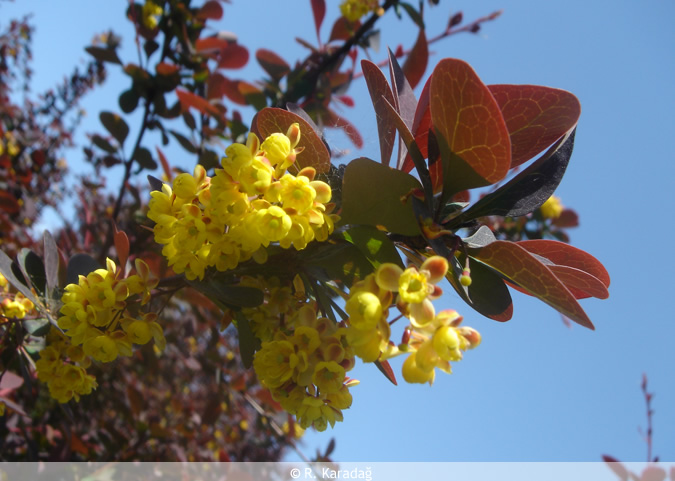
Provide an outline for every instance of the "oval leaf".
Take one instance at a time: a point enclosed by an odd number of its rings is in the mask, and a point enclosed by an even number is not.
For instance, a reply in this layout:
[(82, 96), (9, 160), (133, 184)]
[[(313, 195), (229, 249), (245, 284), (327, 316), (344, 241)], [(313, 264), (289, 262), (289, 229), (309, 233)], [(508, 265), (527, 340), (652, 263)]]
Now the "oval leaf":
[(468, 249), (471, 257), (491, 267), (529, 293), (537, 297), (572, 320), (585, 327), (594, 329), (593, 325), (588, 317), (576, 300), (574, 296), (546, 265), (516, 243), (498, 240), (484, 247), (477, 249)]
[(410, 201), (402, 202), (402, 197), (407, 195), (413, 190), (421, 188), (419, 181), (410, 175), (390, 168), (366, 158), (359, 158), (352, 161), (347, 165), (343, 180), (342, 199), (343, 205), (341, 224), (362, 224), (375, 226), (382, 225), (390, 232), (413, 236), (421, 233)]
[(376, 115), (381, 156), (381, 164), (389, 166), (391, 155), (393, 151), (396, 135), (395, 120), (386, 104), (395, 105), (395, 101), (391, 90), (385, 76), (377, 65), (365, 59), (361, 61), (362, 72), (365, 78)]
[(529, 252), (543, 257), (549, 260), (554, 264), (558, 265), (571, 267), (585, 272), (600, 280), (608, 288), (610, 284), (610, 276), (602, 263), (589, 253), (565, 243), (552, 240), (527, 240), (516, 243), (525, 249)]
[(264, 70), (271, 76), (273, 80), (278, 81), (290, 72), (290, 67), (287, 62), (273, 51), (261, 48), (256, 51), (256, 58)]
[(581, 270), (566, 266), (556, 265), (550, 265), (549, 268), (564, 285), (574, 294), (575, 298), (580, 299), (591, 297), (595, 297), (601, 299), (607, 299), (609, 295), (608, 289), (601, 280)]
[[(445, 59), (440, 61), (432, 75), (430, 87), (430, 105), (432, 124), (438, 134), (441, 151), (448, 150), (452, 153), (450, 166), (453, 173), (452, 193), (470, 188), (494, 184), (505, 177), (511, 165), (511, 149), (508, 131), (499, 107), (488, 89), (467, 63), (456, 59)], [(478, 175), (469, 176), (471, 171)]]
[(574, 128), (578, 121), (581, 111), (581, 107), (577, 98), (569, 92), (549, 87), (529, 85), (492, 85), (488, 86), (500, 108), (510, 135), (512, 153), (511, 168), (518, 166), (544, 150), (561, 137)]
[(413, 89), (417, 86), (427, 69), (428, 59), (429, 54), (428, 49), (428, 43), (423, 29), (420, 29), (416, 42), (406, 59), (402, 67), (404, 73), (410, 85)]
[(125, 121), (117, 114), (110, 112), (101, 112), (99, 116), (101, 122), (108, 132), (118, 141), (120, 145), (123, 145), (126, 138), (129, 132), (129, 128)]
[(303, 147), (304, 149), (297, 157), (296, 163), (299, 169), (309, 166), (313, 167), (320, 173), (328, 171), (330, 164), (330, 154), (323, 141), (306, 121), (297, 115), (288, 111), (277, 108), (265, 108), (258, 112), (252, 121), (251, 130), (259, 136), (261, 141), (273, 133), (286, 133), (289, 127), (294, 123), (298, 123), (300, 127), (301, 135), (298, 147)]

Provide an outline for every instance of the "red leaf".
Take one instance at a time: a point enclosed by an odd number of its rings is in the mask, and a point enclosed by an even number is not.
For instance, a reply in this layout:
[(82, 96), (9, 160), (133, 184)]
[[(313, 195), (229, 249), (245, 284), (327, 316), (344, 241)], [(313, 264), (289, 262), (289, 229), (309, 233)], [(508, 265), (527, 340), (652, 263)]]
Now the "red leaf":
[(470, 256), (493, 268), (531, 294), (537, 297), (572, 320), (585, 327), (594, 329), (593, 325), (573, 295), (548, 267), (522, 247), (516, 243), (497, 240), (481, 248), (475, 249), (470, 249)]
[(209, 97), (214, 96), (220, 97), (225, 96), (231, 101), (240, 105), (248, 105), (244, 96), (239, 89), (239, 81), (230, 79), (218, 74), (212, 74), (209, 80)]
[(600, 261), (587, 252), (562, 242), (551, 240), (527, 240), (525, 241), (519, 241), (518, 245), (530, 252), (546, 258), (557, 265), (573, 267), (589, 274), (600, 280), (608, 288), (610, 284), (610, 278), (608, 273)]
[(607, 455), (603, 455), (602, 457), (604, 461), (608, 464), (609, 468), (623, 481), (627, 481), (629, 473), (625, 467), (616, 459), (612, 457)]
[(290, 67), (286, 61), (274, 52), (266, 49), (258, 49), (256, 52), (256, 58), (265, 71), (275, 80), (278, 80), (282, 78), (290, 71)]
[(555, 265), (550, 265), (549, 268), (558, 278), (573, 294), (577, 299), (581, 299), (589, 297), (595, 297), (601, 299), (605, 299), (609, 297), (609, 293), (607, 288), (601, 280), (581, 270), (567, 266)]
[(216, 53), (223, 49), (227, 48), (232, 42), (231, 40), (220, 38), (216, 36), (201, 38), (197, 39), (195, 43), (195, 49), (198, 53), (205, 54), (209, 54)]
[(159, 147), (156, 147), (157, 154), (161, 164), (164, 172), (168, 181), (171, 182), (173, 177), (172, 172), (167, 159), (163, 152), (161, 151)]
[(654, 465), (649, 465), (643, 470), (641, 474), (640, 481), (665, 481), (667, 474), (664, 469)]
[(196, 17), (201, 20), (211, 19), (218, 20), (222, 18), (223, 14), (223, 9), (219, 2), (214, 0), (212, 0), (205, 3), (196, 14)]
[(344, 17), (340, 16), (335, 22), (332, 29), (329, 39), (329, 42), (338, 40), (343, 41), (348, 40), (360, 27), (360, 21), (353, 22), (355, 23), (350, 22)]
[(301, 137), (298, 146), (305, 148), (297, 157), (296, 163), (300, 169), (309, 166), (314, 167), (319, 173), (328, 171), (330, 164), (330, 154), (323, 141), (306, 121), (297, 115), (285, 110), (277, 108), (264, 108), (255, 115), (251, 124), (251, 131), (255, 133), (259, 136), (261, 141), (273, 133), (280, 132), (285, 134), (290, 126), (297, 122), (300, 126)]
[(392, 368), (387, 360), (377, 360), (375, 363), (378, 368), (392, 384), (397, 385), (396, 378)]
[(355, 103), (352, 97), (347, 95), (339, 95), (341, 96), (336, 96), (335, 99), (339, 101), (345, 105), (349, 107), (354, 107)]
[(428, 43), (423, 29), (420, 29), (416, 42), (406, 59), (402, 67), (404, 73), (412, 89), (414, 89), (423, 77), (427, 68), (428, 60)]
[(114, 242), (119, 262), (119, 266), (124, 276), (125, 269), (129, 254), (130, 249), (130, 245), (128, 237), (124, 231), (118, 231), (116, 225), (113, 225), (114, 231)]
[(311, 0), (311, 5), (314, 18), (315, 27), (318, 39), (320, 43), (320, 28), (322, 24), (323, 20), (325, 16), (326, 10), (325, 0)]
[(207, 100), (202, 97), (185, 90), (177, 89), (175, 92), (181, 104), (182, 111), (187, 111), (191, 108), (194, 108), (204, 114), (209, 114), (215, 117), (220, 117), (220, 112), (215, 105), (213, 105)]
[[(428, 133), (431, 126), (431, 113), (429, 105), (429, 93), (431, 81), (431, 76), (425, 84), (419, 99), (413, 121), (412, 133), (422, 155), (426, 158), (428, 154), (427, 148), (428, 144)], [(405, 172), (408, 172), (414, 167), (414, 162), (408, 153), (402, 165), (398, 167)]]
[(236, 69), (244, 67), (248, 61), (249, 57), (248, 50), (244, 47), (235, 43), (230, 43), (228, 46), (220, 51), (220, 56), (218, 66), (220, 68)]
[(11, 194), (5, 191), (0, 191), (0, 210), (3, 210), (9, 214), (15, 214), (19, 212), (20, 206), (16, 198)]
[(156, 66), (156, 70), (159, 75), (168, 76), (172, 75), (180, 70), (180, 67), (176, 65), (163, 62), (161, 63), (160, 63)]
[(71, 439), (71, 450), (84, 456), (87, 456), (89, 453), (89, 449), (86, 443), (83, 442), (80, 437), (76, 434), (72, 434)]
[[(396, 133), (395, 125), (395, 121), (389, 108), (385, 105), (387, 102), (392, 106), (396, 104), (391, 90), (385, 76), (377, 65), (367, 60), (362, 60), (361, 65), (363, 74), (366, 81), (373, 104), (376, 115), (381, 156), (381, 163), (388, 166), (390, 162), (391, 155), (393, 151)], [(413, 163), (411, 158), (410, 163), (412, 168)]]
[(441, 150), (446, 146), (456, 155), (451, 156), (451, 168), (454, 178), (448, 180), (451, 193), (470, 188), (494, 184), (505, 177), (511, 165), (511, 149), (508, 131), (499, 107), (488, 89), (468, 64), (458, 59), (444, 59), (439, 62), (432, 75), (430, 89), (430, 105), (432, 124), (440, 136)]
[(511, 167), (515, 167), (525, 162), (544, 150), (569, 131), (577, 124), (581, 111), (580, 103), (574, 95), (566, 91), (548, 87), (528, 85), (490, 85), (488, 88), (499, 105), (510, 135), (512, 156)]
[(564, 209), (559, 217), (553, 220), (552, 224), (558, 227), (564, 228), (568, 228), (577, 227), (579, 224), (579, 219), (577, 214), (574, 210), (570, 209)]

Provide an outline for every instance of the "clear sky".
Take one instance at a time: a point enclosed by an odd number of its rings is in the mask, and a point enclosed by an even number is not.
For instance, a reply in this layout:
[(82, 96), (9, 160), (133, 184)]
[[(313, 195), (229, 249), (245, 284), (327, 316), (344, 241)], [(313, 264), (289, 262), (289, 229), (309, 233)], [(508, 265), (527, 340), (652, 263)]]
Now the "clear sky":
[[(675, 462), (675, 348), (675, 323), (672, 306), (674, 261), (669, 251), (674, 233), (674, 161), (672, 150), (675, 64), (675, 3), (671, 0), (627, 1), (580, 1), (500, 0), (453, 2), (441, 0), (441, 6), (426, 11), (429, 37), (444, 29), (451, 8), (462, 9), (467, 21), (503, 8), (503, 16), (485, 25), (478, 35), (459, 35), (433, 45), (432, 63), (449, 56), (468, 61), (485, 83), (539, 84), (570, 90), (581, 100), (582, 110), (572, 160), (557, 194), (580, 214), (581, 226), (570, 231), (573, 245), (592, 253), (603, 262), (611, 274), (610, 299), (581, 301), (597, 329), (592, 332), (576, 325), (568, 329), (554, 310), (530, 298), (514, 293), (514, 318), (504, 325), (485, 319), (465, 305), (447, 285), (442, 307), (457, 309), (483, 336), (483, 344), (454, 366), (454, 375), (439, 374), (433, 387), (401, 384), (395, 388), (372, 366), (358, 365), (352, 375), (363, 382), (353, 390), (354, 404), (334, 431), (306, 434), (305, 450), (310, 454), (336, 436), (335, 459), (349, 461), (598, 461), (603, 453), (628, 461), (645, 461), (647, 447), (637, 429), (646, 425), (646, 409), (640, 389), (641, 375), (646, 372), (654, 399), (654, 454)], [(34, 46), (35, 91), (48, 87), (71, 71), (72, 64), (87, 58), (82, 49), (96, 33), (112, 28), (124, 36), (124, 61), (136, 61), (132, 33), (124, 17), (125, 1), (70, 0), (66, 2), (28, 0), (0, 4), (0, 21), (32, 11), (37, 29)], [(308, 1), (233, 0), (220, 23), (222, 29), (234, 31), (252, 53), (259, 47), (272, 48), (291, 63), (304, 54), (293, 38), (316, 39)], [(361, 80), (351, 86), (357, 108), (344, 110), (344, 116), (355, 122), (366, 139), (365, 149), (352, 155), (379, 158), (375, 120)], [(115, 98), (127, 81), (120, 75), (112, 74), (108, 86), (87, 99), (84, 106), (91, 114), (84, 130), (98, 129), (97, 111), (119, 109)], [(411, 45), (417, 33), (408, 19), (400, 21), (392, 15), (382, 20), (382, 46)], [(259, 78), (261, 71), (254, 61), (238, 77)], [(330, 133), (327, 138), (338, 148), (352, 148), (342, 136)], [(189, 168), (188, 156), (176, 149), (171, 162)], [(67, 159), (72, 166), (81, 161), (81, 151), (71, 151)], [(328, 0), (330, 20), (336, 16), (338, 1)], [(321, 31), (326, 39), (330, 22)], [(399, 373), (400, 362), (392, 362)]]

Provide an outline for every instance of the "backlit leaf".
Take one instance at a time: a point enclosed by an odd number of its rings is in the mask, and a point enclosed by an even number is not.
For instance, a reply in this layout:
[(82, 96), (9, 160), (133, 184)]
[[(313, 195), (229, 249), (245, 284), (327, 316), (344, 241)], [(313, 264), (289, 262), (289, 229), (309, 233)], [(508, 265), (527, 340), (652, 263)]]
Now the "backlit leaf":
[(311, 0), (311, 4), (314, 21), (317, 38), (318, 40), (320, 37), (320, 28), (324, 19), (326, 11), (326, 7), (325, 0)]
[(432, 74), (429, 95), (432, 124), (437, 133), (441, 152), (450, 158), (452, 175), (450, 194), (471, 188), (494, 184), (505, 177), (511, 165), (511, 149), (508, 131), (499, 107), (488, 89), (467, 63), (457, 59), (444, 59), (439, 62)]
[(290, 67), (287, 62), (273, 51), (261, 48), (256, 51), (256, 59), (262, 67), (270, 76), (273, 80), (278, 81), (290, 72)]
[(347, 166), (344, 174), (342, 195), (343, 207), (341, 224), (361, 224), (377, 226), (382, 225), (390, 232), (412, 236), (420, 234), (419, 226), (412, 209), (412, 204), (409, 200), (405, 202), (402, 197), (407, 196), (413, 190), (422, 188), (418, 180), (408, 174), (390, 168), (366, 158), (358, 158), (350, 162)]
[(251, 126), (251, 130), (259, 136), (261, 141), (273, 133), (281, 133), (285, 134), (293, 123), (298, 123), (300, 127), (301, 135), (298, 147), (302, 147), (305, 149), (297, 156), (296, 163), (299, 169), (309, 166), (314, 167), (319, 173), (325, 172), (329, 169), (330, 161), (330, 155), (322, 139), (304, 119), (289, 111), (277, 108), (265, 108), (258, 112), (253, 119)]
[(387, 101), (392, 107), (395, 103), (391, 89), (384, 75), (378, 66), (371, 62), (365, 59), (361, 61), (362, 72), (366, 81), (376, 115), (379, 138), (381, 158), (381, 164), (389, 166), (391, 155), (393, 151), (396, 134), (394, 123), (390, 110), (385, 104)]
[(124, 231), (118, 231), (116, 225), (113, 226), (114, 232), (114, 243), (119, 263), (119, 267), (124, 271), (129, 255), (130, 250), (130, 246), (128, 237)]
[(356, 246), (373, 265), (375, 268), (384, 263), (394, 263), (404, 268), (395, 246), (385, 233), (372, 226), (355, 226), (342, 232), (343, 237), (348, 241)]
[(393, 370), (391, 366), (387, 360), (376, 360), (375, 363), (376, 366), (392, 384), (397, 385), (397, 381)]
[(416, 42), (406, 59), (402, 68), (405, 75), (410, 85), (413, 89), (417, 86), (427, 69), (428, 59), (429, 54), (428, 49), (428, 45), (424, 29), (420, 29)]
[(196, 18), (203, 20), (209, 19), (218, 20), (223, 17), (223, 9), (219, 2), (215, 0), (210, 0), (205, 3), (199, 10), (196, 15)]
[(544, 257), (549, 260), (554, 264), (558, 265), (571, 267), (588, 273), (601, 281), (608, 288), (610, 284), (610, 278), (607, 271), (600, 261), (590, 254), (580, 249), (559, 241), (549, 240), (526, 240), (517, 242), (517, 244), (532, 253)]
[(341, 128), (356, 147), (360, 149), (364, 147), (363, 139), (361, 135), (354, 125), (345, 118), (337, 114), (331, 110), (327, 109), (322, 119), (327, 126), (338, 128)]
[(181, 110), (186, 113), (190, 108), (194, 108), (204, 114), (209, 114), (217, 118), (221, 116), (219, 110), (207, 100), (200, 96), (188, 91), (181, 89), (176, 89), (175, 92), (181, 105)]
[(510, 135), (512, 154), (511, 168), (515, 167), (532, 158), (575, 127), (581, 112), (581, 107), (577, 98), (569, 92), (549, 87), (529, 85), (489, 85), (490, 91), (499, 105)]
[(555, 265), (550, 265), (549, 268), (556, 276), (573, 294), (577, 299), (581, 299), (589, 297), (595, 297), (601, 299), (607, 299), (609, 295), (608, 289), (602, 281), (584, 271), (567, 266)]
[(593, 325), (573, 295), (548, 267), (522, 247), (515, 243), (497, 240), (481, 248), (475, 249), (469, 249), (469, 256), (489, 266), (531, 294), (537, 297), (572, 320), (585, 327), (594, 329)]

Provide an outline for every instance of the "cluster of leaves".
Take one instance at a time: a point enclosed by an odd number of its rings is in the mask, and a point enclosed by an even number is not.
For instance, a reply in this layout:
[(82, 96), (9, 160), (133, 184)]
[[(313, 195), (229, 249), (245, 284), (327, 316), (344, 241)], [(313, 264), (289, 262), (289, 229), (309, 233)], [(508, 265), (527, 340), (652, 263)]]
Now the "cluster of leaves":
[[(63, 158), (64, 148), (73, 146), (72, 135), (80, 120), (78, 105), (80, 98), (105, 79), (105, 70), (102, 63), (96, 60), (89, 61), (82, 69), (77, 68), (56, 88), (35, 96), (31, 95), (29, 87), (32, 73), (30, 66), (31, 54), (30, 45), (33, 31), (26, 18), (12, 21), (0, 31), (0, 241), (8, 252), (16, 252), (19, 248), (31, 244), (31, 235), (25, 228), (31, 225), (45, 206), (55, 206), (63, 197), (62, 183), (66, 169), (66, 164)], [(24, 96), (21, 105), (17, 99), (19, 92)]]
[[(335, 297), (335, 288), (345, 290), (387, 261), (404, 266), (399, 251), (414, 264), (435, 253), (450, 260), (449, 282), (469, 305), (487, 317), (506, 322), (513, 310), (507, 285), (537, 296), (574, 321), (592, 327), (576, 299), (607, 296), (609, 275), (595, 258), (562, 242), (540, 240), (555, 233), (550, 229), (537, 236), (497, 226), (493, 220), (532, 217), (559, 184), (570, 157), (579, 108), (576, 98), (567, 92), (543, 87), (499, 85), (485, 86), (466, 63), (451, 58), (439, 62), (417, 101), (412, 90), (427, 70), (429, 44), (459, 32), (475, 32), (498, 12), (462, 26), (461, 14), (451, 14), (446, 31), (427, 39), (422, 9), (396, 0), (385, 0), (380, 11), (354, 23), (338, 17), (326, 42), (319, 35), (327, 11), (324, 0), (311, 0), (318, 45), (298, 39), (310, 52), (293, 67), (274, 51), (260, 48), (254, 56), (268, 76), (259, 82), (234, 79), (226, 72), (244, 67), (250, 54), (229, 32), (208, 36), (208, 25), (224, 16), (220, 1), (165, 0), (155, 22), (147, 22), (143, 3), (130, 2), (126, 15), (136, 28), (139, 62), (125, 64), (118, 54), (119, 40), (111, 31), (85, 50), (94, 58), (84, 74), (73, 75), (65, 88), (45, 97), (45, 105), (18, 107), (10, 103), (8, 84), (21, 62), (9, 68), (5, 52), (21, 52), (29, 60), (29, 28), (12, 27), (0, 41), (0, 134), (11, 130), (7, 119), (25, 119), (11, 128), (22, 147), (20, 155), (0, 154), (0, 182), (5, 182), (0, 207), (5, 256), (0, 257), (0, 272), (37, 307), (27, 320), (7, 319), (0, 324), (0, 399), (11, 411), (0, 419), (0, 445), (5, 459), (275, 460), (296, 443), (298, 433), (292, 420), (258, 383), (248, 367), (259, 344), (240, 310), (260, 302), (260, 292), (234, 285), (244, 276), (268, 275), (290, 280), (299, 274), (305, 291), (318, 304), (320, 313), (337, 323), (346, 317)], [(297, 252), (271, 246), (266, 264), (245, 263), (226, 275), (210, 271), (203, 281), (190, 283), (167, 268), (145, 220), (148, 194), (130, 180), (141, 172), (161, 169), (169, 182), (176, 173), (161, 148), (175, 140), (195, 162), (210, 170), (220, 162), (223, 141), (242, 139), (248, 128), (236, 106), (252, 106), (258, 111), (249, 128), (261, 138), (300, 124), (303, 166), (312, 166), (330, 186), (342, 221), (330, 239)], [(57, 405), (37, 383), (32, 366), (55, 315), (62, 287), (101, 265), (114, 249), (121, 264), (141, 257), (161, 280), (150, 305), (160, 316), (168, 348), (161, 356), (147, 345), (111, 365), (93, 366), (99, 388), (77, 404)], [(120, 67), (129, 79), (114, 108), (98, 115), (106, 133), (94, 133), (84, 155), (94, 168), (94, 178), (83, 178), (75, 191), (80, 200), (77, 222), (40, 241), (22, 227), (23, 219), (36, 220), (40, 207), (57, 203), (45, 187), (56, 193), (64, 181), (56, 153), (70, 142), (72, 126), (52, 122), (76, 106), (80, 95), (104, 77), (103, 65)], [(342, 127), (357, 147), (363, 142), (356, 128), (334, 112), (335, 104), (354, 105), (346, 92), (351, 80), (364, 75), (377, 114), (381, 151), (380, 163), (361, 157), (340, 168), (331, 163), (331, 152), (321, 136), (322, 127)], [(412, 49), (397, 48), (385, 62), (391, 73), (391, 87), (377, 65), (356, 59), (377, 40), (376, 21), (389, 10), (409, 16), (421, 29)], [(122, 165), (124, 176), (117, 193), (103, 190), (108, 167)], [(496, 187), (472, 205), (468, 204), (468, 189)], [(141, 125), (134, 136), (124, 116), (141, 110)], [(155, 130), (164, 145), (150, 148), (146, 135)], [(14, 174), (25, 168), (39, 174), (24, 182)], [(543, 150), (544, 154), (497, 188), (511, 174)], [(392, 369), (384, 361), (377, 366), (395, 383)], [(458, 281), (466, 267), (470, 267), (471, 285)], [(51, 120), (49, 129), (41, 128), (40, 115)], [(4, 38), (18, 49), (2, 50)], [(225, 329), (234, 317), (237, 331)], [(28, 70), (14, 75), (28, 81)], [(38, 207), (27, 211), (28, 197)], [(394, 168), (389, 166), (396, 145)], [(401, 68), (396, 58), (407, 58)]]

